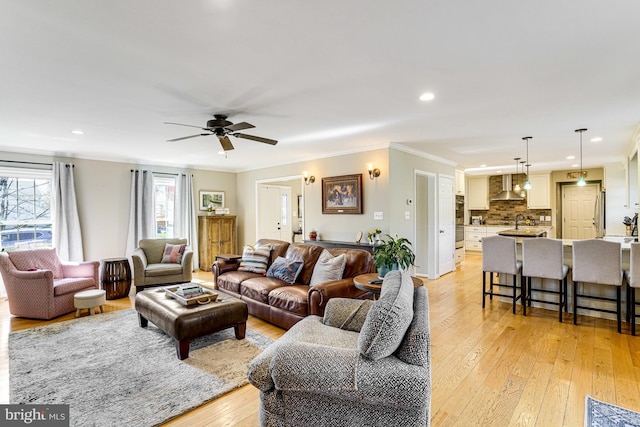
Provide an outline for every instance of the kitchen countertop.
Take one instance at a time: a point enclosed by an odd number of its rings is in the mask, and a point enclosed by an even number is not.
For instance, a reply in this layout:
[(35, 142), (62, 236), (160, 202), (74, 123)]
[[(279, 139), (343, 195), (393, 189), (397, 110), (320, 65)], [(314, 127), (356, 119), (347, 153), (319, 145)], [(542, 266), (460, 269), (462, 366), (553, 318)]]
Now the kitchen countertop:
[(504, 236), (519, 237), (544, 237), (548, 234), (546, 229), (533, 228), (527, 227), (528, 228), (516, 229), (510, 229), (501, 231), (497, 234)]

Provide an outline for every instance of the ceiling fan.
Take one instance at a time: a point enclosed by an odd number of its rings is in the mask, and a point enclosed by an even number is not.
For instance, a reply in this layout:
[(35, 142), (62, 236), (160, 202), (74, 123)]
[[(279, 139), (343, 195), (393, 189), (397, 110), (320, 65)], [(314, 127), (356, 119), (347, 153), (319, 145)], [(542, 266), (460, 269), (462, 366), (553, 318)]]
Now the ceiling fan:
[(272, 145), (276, 145), (278, 141), (270, 139), (238, 132), (239, 131), (256, 127), (248, 122), (233, 123), (227, 120), (227, 115), (223, 114), (214, 114), (214, 119), (208, 120), (205, 127), (178, 123), (164, 122), (164, 124), (178, 125), (183, 126), (198, 128), (208, 132), (168, 140), (167, 142), (174, 142), (191, 138), (203, 136), (216, 135), (218, 138), (224, 151), (234, 150), (234, 148), (228, 135), (231, 135), (235, 137), (247, 139)]

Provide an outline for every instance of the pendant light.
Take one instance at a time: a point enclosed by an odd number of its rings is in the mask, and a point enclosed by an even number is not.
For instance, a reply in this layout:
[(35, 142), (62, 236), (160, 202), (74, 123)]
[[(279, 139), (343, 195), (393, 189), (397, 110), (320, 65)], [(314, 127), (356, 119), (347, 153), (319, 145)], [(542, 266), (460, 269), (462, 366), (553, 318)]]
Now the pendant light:
[[(525, 189), (523, 188), (520, 193), (521, 198), (522, 197), (525, 197), (526, 195)], [(522, 166), (522, 171), (524, 174), (525, 163), (527, 163), (523, 160), (524, 161), (520, 161), (520, 163)]]
[(528, 151), (529, 145), (529, 140), (533, 138), (529, 136), (527, 137), (523, 137), (522, 139), (526, 141), (526, 179), (524, 185), (524, 189), (526, 190), (530, 190), (531, 188), (531, 184), (529, 178), (529, 167), (531, 166), (529, 163)]
[(519, 157), (514, 158), (514, 159), (516, 162), (516, 183), (513, 189), (515, 192), (520, 193), (521, 190), (518, 179), (519, 171), (519, 162), (521, 158)]
[(582, 149), (583, 145), (582, 140), (582, 136), (583, 132), (587, 131), (586, 127), (581, 129), (577, 129), (574, 131), (580, 134), (580, 175), (577, 184), (577, 186), (584, 186), (587, 184), (586, 183), (583, 172)]

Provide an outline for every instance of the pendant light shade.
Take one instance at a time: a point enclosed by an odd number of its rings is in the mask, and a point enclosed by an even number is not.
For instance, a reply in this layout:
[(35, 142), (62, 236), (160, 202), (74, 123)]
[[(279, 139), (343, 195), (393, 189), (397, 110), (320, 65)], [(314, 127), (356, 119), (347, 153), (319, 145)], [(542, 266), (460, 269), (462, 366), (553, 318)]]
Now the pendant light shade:
[(574, 131), (580, 134), (580, 175), (577, 184), (579, 186), (584, 186), (587, 184), (586, 183), (583, 172), (582, 150), (583, 146), (582, 137), (583, 132), (587, 131), (586, 127), (581, 129), (577, 129)]
[(524, 185), (524, 189), (526, 190), (530, 190), (531, 188), (531, 184), (529, 178), (529, 167), (531, 166), (529, 162), (528, 152), (529, 144), (529, 140), (533, 138), (529, 136), (528, 137), (524, 137), (521, 139), (525, 140), (526, 144), (526, 175)]

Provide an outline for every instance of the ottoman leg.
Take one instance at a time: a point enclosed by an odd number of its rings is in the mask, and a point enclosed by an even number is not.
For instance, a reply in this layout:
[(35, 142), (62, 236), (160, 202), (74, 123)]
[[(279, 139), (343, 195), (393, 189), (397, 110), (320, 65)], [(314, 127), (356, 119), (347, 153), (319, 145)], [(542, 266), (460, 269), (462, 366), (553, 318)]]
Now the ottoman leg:
[(76, 313), (75, 316), (76, 318), (80, 316), (80, 309), (78, 309), (80, 308), (76, 309)]
[(235, 335), (236, 339), (240, 340), (245, 338), (246, 328), (246, 322), (244, 322), (238, 324), (234, 326)]
[(144, 328), (146, 328), (148, 325), (148, 319), (147, 319), (141, 315), (143, 314), (138, 313), (139, 323), (140, 326)]
[(176, 349), (177, 351), (177, 355), (180, 360), (183, 360), (189, 357), (190, 339), (184, 339), (182, 340), (175, 340)]

